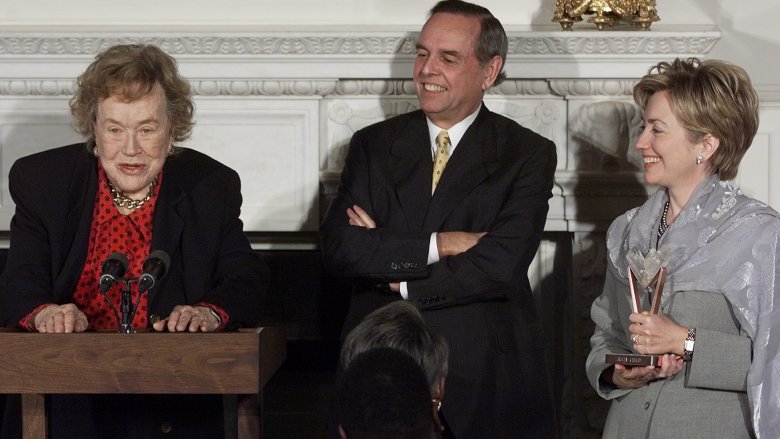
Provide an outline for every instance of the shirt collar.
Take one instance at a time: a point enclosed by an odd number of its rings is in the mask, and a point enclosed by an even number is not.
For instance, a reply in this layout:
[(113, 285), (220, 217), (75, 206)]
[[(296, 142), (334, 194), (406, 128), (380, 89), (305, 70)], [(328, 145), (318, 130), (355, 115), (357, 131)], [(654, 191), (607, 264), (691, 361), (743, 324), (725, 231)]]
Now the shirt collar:
[[(465, 118), (448, 129), (447, 130), (450, 141), (450, 145), (448, 149), (450, 157), (467, 130), (473, 123), (482, 107), (481, 102), (476, 111)], [(436, 147), (436, 138), (443, 128), (438, 127), (427, 117), (426, 117), (429, 133), (432, 157), (435, 155)]]

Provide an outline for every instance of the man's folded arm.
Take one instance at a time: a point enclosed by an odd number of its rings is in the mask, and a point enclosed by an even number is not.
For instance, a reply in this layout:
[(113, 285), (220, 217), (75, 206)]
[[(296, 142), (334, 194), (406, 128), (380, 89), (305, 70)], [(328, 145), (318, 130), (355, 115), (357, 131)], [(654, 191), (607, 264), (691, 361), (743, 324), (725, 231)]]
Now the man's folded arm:
[(370, 193), (369, 167), (360, 131), (353, 136), (342, 172), (338, 191), (328, 210), (320, 227), (320, 244), (326, 270), (333, 276), (370, 278), (371, 282), (386, 283), (416, 279), (427, 276), (427, 259), (430, 234), (400, 232), (386, 228), (377, 220), (377, 227), (371, 229), (349, 224), (348, 210), (357, 205), (366, 211), (369, 216), (375, 220), (379, 219), (373, 210)]
[(528, 278), (518, 270), (526, 270), (536, 254), (546, 219), (556, 161), (554, 146), (550, 143), (547, 148), (538, 148), (517, 173), (513, 186), (486, 235), (480, 238), (478, 243), (467, 251), (457, 255), (444, 257), (436, 263), (429, 266), (430, 274), (427, 278), (411, 281), (407, 285), (410, 300), (425, 308), (435, 308), (504, 298), (518, 289), (515, 283)]

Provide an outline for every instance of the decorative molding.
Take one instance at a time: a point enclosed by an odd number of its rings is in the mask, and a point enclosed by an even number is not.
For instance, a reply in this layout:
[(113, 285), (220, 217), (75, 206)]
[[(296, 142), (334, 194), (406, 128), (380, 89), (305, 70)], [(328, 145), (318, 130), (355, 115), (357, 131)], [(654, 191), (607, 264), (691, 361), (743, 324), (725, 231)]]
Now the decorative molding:
[[(323, 96), (370, 96), (409, 97), (414, 98), (415, 94), (413, 80), (388, 80), (384, 79), (366, 80), (275, 80), (215, 79), (192, 79), (190, 82), (194, 96)], [(0, 96), (71, 96), (75, 90), (75, 81), (71, 79), (16, 79), (12, 80), (0, 80)], [(551, 94), (551, 90), (546, 80), (506, 80), (500, 85), (489, 90), (487, 95), (496, 96), (542, 96)]]
[(117, 44), (154, 44), (172, 55), (232, 55), (236, 56), (279, 55), (380, 55), (413, 54), (415, 49), (413, 38), (401, 35), (381, 36), (349, 36), (347, 31), (342, 33), (287, 36), (261, 35), (173, 35), (166, 33), (134, 33), (124, 37), (117, 37), (115, 33), (104, 34), (43, 37), (23, 34), (0, 37), (0, 55), (94, 55), (107, 48)]
[(339, 80), (334, 90), (334, 95), (345, 96), (356, 96), (360, 95), (383, 96), (415, 96), (415, 90), (413, 81), (409, 80), (384, 80), (379, 79), (375, 80)]
[[(334, 92), (336, 85), (335, 80), (262, 80), (221, 79), (217, 80), (190, 80), (193, 96), (295, 96), (325, 96)], [(53, 79), (38, 80), (33, 79), (31, 80), (0, 80), (0, 95), (5, 96), (71, 96), (75, 90), (75, 80)]]
[[(216, 35), (191, 35), (184, 33), (131, 32), (125, 36), (103, 32), (47, 36), (34, 35), (38, 30), (29, 33), (15, 32), (0, 36), (0, 55), (94, 55), (115, 44), (148, 43), (157, 45), (170, 54), (200, 56), (208, 55), (235, 56), (281, 55), (290, 56), (313, 55), (351, 55), (363, 57), (370, 55), (414, 55), (417, 32), (366, 32), (362, 35), (347, 31), (307, 33), (303, 32), (287, 32), (246, 34), (232, 34), (223, 31)], [(673, 32), (644, 32), (622, 31), (596, 33), (585, 31), (563, 32), (529, 31), (525, 32), (508, 32), (509, 55), (655, 55), (708, 53), (721, 36), (718, 31)]]
[[(367, 80), (376, 79), (409, 80), (414, 64), (416, 31), (325, 31), (313, 32), (261, 30), (257, 32), (235, 32), (212, 30), (178, 30), (162, 32), (157, 29), (82, 31), (57, 31), (29, 26), (10, 32), (0, 32), (0, 59), (4, 66), (0, 79), (69, 78), (77, 76), (97, 53), (113, 45), (123, 43), (152, 43), (175, 56), (186, 76), (194, 80), (247, 78), (253, 80)], [(635, 78), (644, 74), (652, 63), (676, 56), (704, 56), (720, 38), (720, 31), (693, 29), (666, 31), (655, 29), (651, 32), (621, 31), (598, 32), (584, 31), (508, 31), (509, 47), (505, 69), (509, 79), (599, 78), (607, 70), (612, 78)], [(548, 86), (520, 83), (524, 93), (546, 93)], [(53, 67), (42, 71), (41, 64)]]
[(5, 96), (71, 96), (75, 89), (75, 81), (71, 79), (69, 80), (0, 80), (0, 95)]
[(198, 96), (324, 96), (333, 92), (336, 85), (335, 81), (318, 80), (192, 80), (191, 83), (193, 95)]
[(539, 96), (550, 95), (552, 91), (549, 85), (549, 81), (545, 79), (531, 80), (519, 80), (507, 79), (497, 86), (493, 87), (487, 91), (487, 95), (498, 95), (515, 96), (519, 95), (532, 96)]
[(556, 94), (560, 96), (570, 97), (587, 96), (632, 96), (633, 87), (636, 83), (638, 79), (554, 79), (549, 81), (549, 88)]
[(619, 31), (615, 32), (567, 32), (555, 33), (549, 32), (544, 35), (509, 38), (509, 53), (519, 55), (646, 55), (697, 54), (708, 53), (720, 38), (719, 32), (710, 32), (700, 33), (694, 36), (677, 35), (661, 32), (648, 32)]

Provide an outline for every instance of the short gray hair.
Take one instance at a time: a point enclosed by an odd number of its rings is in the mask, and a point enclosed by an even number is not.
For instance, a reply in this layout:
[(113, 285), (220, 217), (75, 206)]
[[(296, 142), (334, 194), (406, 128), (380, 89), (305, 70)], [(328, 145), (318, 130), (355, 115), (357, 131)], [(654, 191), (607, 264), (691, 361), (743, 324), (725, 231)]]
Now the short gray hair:
[(448, 370), (448, 347), (444, 338), (428, 326), (419, 310), (414, 305), (402, 300), (398, 300), (382, 307), (367, 315), (347, 336), (342, 347), (340, 357), (340, 365), (344, 371), (356, 356), (373, 348), (387, 347), (397, 349), (409, 355), (420, 365), (426, 376), (433, 392), (441, 378), (446, 377)]

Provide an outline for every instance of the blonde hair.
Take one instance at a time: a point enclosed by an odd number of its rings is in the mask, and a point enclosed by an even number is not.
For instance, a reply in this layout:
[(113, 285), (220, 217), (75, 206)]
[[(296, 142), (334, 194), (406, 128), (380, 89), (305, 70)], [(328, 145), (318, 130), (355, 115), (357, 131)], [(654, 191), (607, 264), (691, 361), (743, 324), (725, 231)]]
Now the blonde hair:
[(652, 95), (660, 91), (668, 91), (673, 112), (688, 131), (690, 142), (698, 143), (709, 133), (720, 141), (718, 149), (708, 162), (712, 172), (722, 180), (730, 180), (736, 177), (740, 161), (750, 146), (758, 128), (759, 120), (758, 110), (759, 100), (746, 71), (740, 67), (722, 60), (700, 60), (696, 58), (676, 59), (672, 63), (662, 62), (652, 67), (647, 74), (634, 87), (633, 94), (635, 102), (644, 109)]

